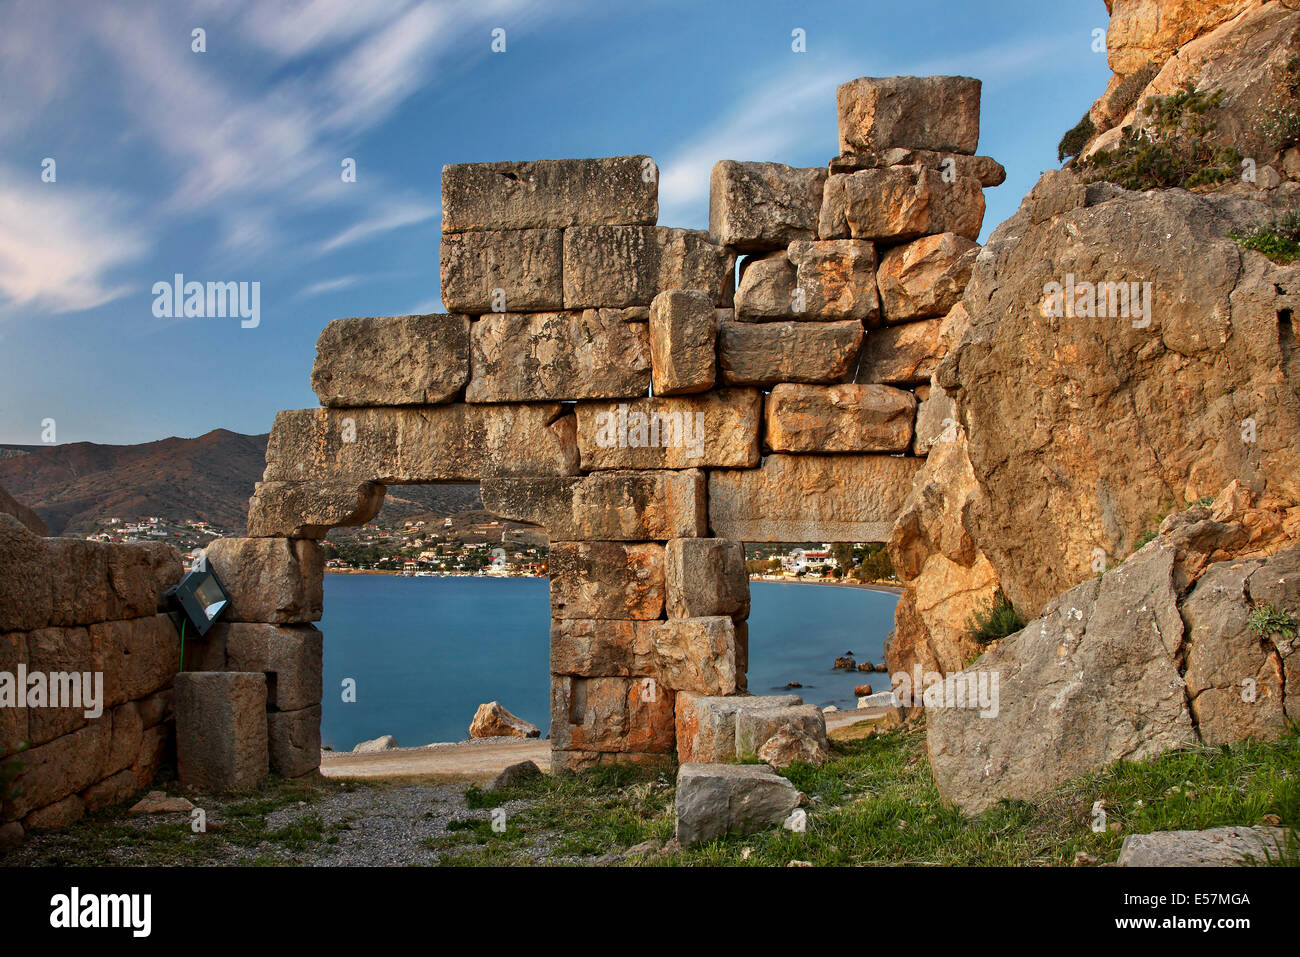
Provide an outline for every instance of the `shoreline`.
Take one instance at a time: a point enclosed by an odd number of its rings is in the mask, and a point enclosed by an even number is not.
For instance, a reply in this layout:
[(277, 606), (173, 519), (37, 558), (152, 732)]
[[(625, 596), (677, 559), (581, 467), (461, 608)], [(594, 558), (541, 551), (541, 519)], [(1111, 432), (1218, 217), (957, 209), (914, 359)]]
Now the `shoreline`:
[[(761, 576), (749, 576), (748, 581), (778, 584), (810, 585), (856, 588), (900, 595), (905, 591), (904, 586), (885, 582), (862, 582), (831, 579), (785, 578), (772, 578)], [(395, 577), (450, 578), (469, 578), (493, 580), (508, 579), (545, 579), (549, 576), (533, 575), (516, 575), (512, 576), (465, 574), (404, 575), (397, 571), (374, 569), (350, 569), (326, 568), (324, 574), (355, 575), (385, 575)]]

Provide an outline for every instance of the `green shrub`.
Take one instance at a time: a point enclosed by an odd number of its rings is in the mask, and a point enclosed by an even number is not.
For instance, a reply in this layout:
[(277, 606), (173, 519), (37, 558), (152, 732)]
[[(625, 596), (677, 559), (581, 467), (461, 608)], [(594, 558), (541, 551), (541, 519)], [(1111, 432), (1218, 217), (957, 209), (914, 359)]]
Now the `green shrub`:
[(1276, 263), (1287, 264), (1300, 259), (1300, 213), (1292, 211), (1279, 218), (1275, 217), (1268, 225), (1255, 226), (1243, 232), (1229, 232), (1228, 237), (1244, 247), (1258, 251)]
[(1276, 634), (1281, 634), (1285, 640), (1295, 640), (1299, 627), (1295, 618), (1284, 610), (1267, 603), (1253, 610), (1249, 620), (1250, 626), (1261, 639), (1267, 639)]
[(1012, 634), (1024, 628), (1025, 623), (1006, 596), (999, 589), (993, 597), (974, 612), (968, 621), (968, 638), (980, 644), (987, 644), (992, 641)]
[(1079, 155), (1091, 139), (1096, 131), (1090, 115), (1085, 113), (1080, 122), (1063, 136), (1058, 145), (1058, 161), (1064, 162), (1068, 157), (1074, 157)]
[(1158, 73), (1158, 67), (1154, 62), (1148, 61), (1134, 73), (1123, 80), (1111, 94), (1107, 101), (1108, 112), (1118, 119), (1126, 115), (1136, 104), (1141, 93)]
[(1220, 183), (1234, 176), (1241, 157), (1234, 147), (1210, 143), (1207, 138), (1216, 129), (1208, 114), (1220, 104), (1223, 92), (1202, 93), (1189, 80), (1175, 93), (1161, 97), (1149, 97), (1143, 107), (1143, 113), (1150, 118), (1150, 129), (1125, 128), (1114, 148), (1099, 151), (1087, 159), (1076, 160), (1076, 166), (1088, 182), (1104, 180), (1132, 190), (1181, 187), (1192, 188)]

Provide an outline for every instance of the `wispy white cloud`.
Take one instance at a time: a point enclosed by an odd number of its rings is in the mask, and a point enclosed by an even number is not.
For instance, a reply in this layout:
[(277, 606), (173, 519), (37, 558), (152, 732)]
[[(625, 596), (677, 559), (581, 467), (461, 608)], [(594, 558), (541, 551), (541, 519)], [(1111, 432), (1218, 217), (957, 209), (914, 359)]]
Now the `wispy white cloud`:
[(146, 239), (130, 224), (133, 218), (127, 202), (116, 194), (55, 183), (43, 184), (35, 173), (27, 173), (26, 180), (9, 170), (0, 170), (0, 275), (0, 316), (20, 306), (57, 314), (94, 308), (127, 294), (129, 287), (110, 278), (114, 270), (138, 260), (149, 249)]
[(313, 283), (303, 288), (297, 295), (301, 298), (308, 298), (353, 287), (360, 281), (361, 277), (354, 275), (349, 275)]
[(380, 213), (366, 218), (348, 227), (320, 244), (319, 251), (324, 254), (373, 237), (380, 234), (436, 218), (440, 215), (439, 207), (416, 203), (401, 205), (394, 205)]

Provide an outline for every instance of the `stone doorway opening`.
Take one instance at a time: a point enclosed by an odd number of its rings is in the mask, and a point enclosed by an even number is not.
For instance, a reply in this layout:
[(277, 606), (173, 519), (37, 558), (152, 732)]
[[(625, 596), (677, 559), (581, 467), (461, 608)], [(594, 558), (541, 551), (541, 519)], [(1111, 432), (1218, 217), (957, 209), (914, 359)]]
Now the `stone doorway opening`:
[(465, 741), (479, 706), (494, 701), (534, 729), (538, 738), (548, 734), (549, 712), (547, 534), (540, 526), (501, 518), (484, 509), (478, 484), (388, 486), (379, 512), (363, 524), (331, 529), (321, 545), (324, 568), (322, 631), (325, 635), (323, 668), (322, 749), (340, 752), (390, 735), (401, 748)]

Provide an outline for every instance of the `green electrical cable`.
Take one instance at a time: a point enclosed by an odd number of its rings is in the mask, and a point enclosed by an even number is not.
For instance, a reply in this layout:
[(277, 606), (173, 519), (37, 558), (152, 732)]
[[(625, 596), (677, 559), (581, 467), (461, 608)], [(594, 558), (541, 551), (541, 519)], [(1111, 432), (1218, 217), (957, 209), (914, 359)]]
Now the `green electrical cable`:
[(187, 622), (183, 617), (182, 621), (179, 671), (183, 671), (184, 648), (185, 634), (185, 629)]

